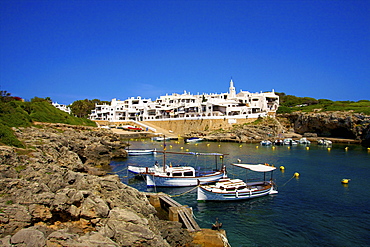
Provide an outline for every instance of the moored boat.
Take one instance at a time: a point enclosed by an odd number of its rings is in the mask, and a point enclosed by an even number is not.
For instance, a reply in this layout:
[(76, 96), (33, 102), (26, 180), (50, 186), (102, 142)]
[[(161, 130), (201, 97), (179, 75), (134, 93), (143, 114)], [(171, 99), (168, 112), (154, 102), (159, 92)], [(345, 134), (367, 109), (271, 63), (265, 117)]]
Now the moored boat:
[(307, 138), (304, 137), (299, 140), (299, 144), (308, 145), (311, 143)]
[(283, 140), (279, 139), (278, 139), (274, 141), (274, 145), (276, 146), (280, 146), (284, 145), (284, 144)]
[(147, 187), (176, 187), (195, 186), (199, 184), (206, 184), (214, 182), (227, 177), (225, 168), (223, 163), (220, 170), (217, 169), (217, 161), (216, 164), (216, 169), (212, 171), (203, 171), (197, 170), (191, 166), (172, 166), (172, 164), (166, 165), (165, 162), (166, 153), (172, 154), (191, 155), (201, 155), (221, 157), (223, 161), (223, 156), (228, 154), (212, 153), (204, 153), (186, 152), (182, 153), (178, 152), (172, 152), (156, 151), (163, 154), (164, 162), (162, 167), (159, 166), (157, 161), (153, 167), (149, 167), (129, 166), (127, 170), (135, 174), (141, 174), (146, 176)]
[(146, 167), (132, 166), (128, 166), (128, 171), (137, 175), (145, 174), (149, 173), (153, 173), (155, 170), (155, 168), (153, 167)]
[(263, 146), (268, 146), (272, 145), (272, 142), (268, 140), (264, 140), (259, 143)]
[(287, 138), (285, 139), (284, 139), (283, 143), (284, 141), (284, 145), (295, 145), (298, 143), (291, 138)]
[(214, 182), (226, 177), (226, 170), (222, 169), (218, 171), (206, 173), (201, 174), (196, 172), (194, 168), (189, 166), (183, 166), (181, 167), (169, 167), (162, 171), (157, 169), (152, 173), (146, 174), (147, 187), (178, 187), (195, 186), (199, 184), (206, 184)]
[(186, 139), (185, 142), (188, 143), (200, 142), (204, 140), (203, 138), (196, 137), (193, 137)]
[(318, 139), (318, 145), (329, 146), (333, 145), (332, 144), (332, 141), (324, 139), (320, 139), (319, 141)]
[(154, 141), (164, 141), (172, 139), (168, 137), (163, 137), (159, 136), (157, 137), (152, 137), (151, 139)]
[(127, 150), (126, 150), (129, 156), (144, 155), (152, 155), (156, 153), (156, 149), (129, 149)]
[[(214, 184), (208, 185), (199, 185), (197, 189), (197, 201), (225, 201), (242, 200), (254, 198), (272, 194), (278, 193), (275, 183), (272, 180), (272, 172), (277, 168), (272, 166), (259, 164), (255, 165), (251, 164), (232, 164), (232, 165), (256, 172), (264, 173), (264, 179), (261, 181), (249, 181), (245, 182), (240, 179), (223, 179), (219, 181)], [(265, 172), (271, 172), (271, 179), (267, 181), (265, 178)]]

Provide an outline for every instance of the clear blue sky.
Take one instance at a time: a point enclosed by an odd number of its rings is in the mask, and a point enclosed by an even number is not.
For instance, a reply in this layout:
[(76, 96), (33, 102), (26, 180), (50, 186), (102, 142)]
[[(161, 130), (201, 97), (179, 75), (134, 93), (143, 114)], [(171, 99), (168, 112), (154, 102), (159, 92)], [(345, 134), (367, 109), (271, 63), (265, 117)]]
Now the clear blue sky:
[(123, 100), (129, 97), (155, 98), (161, 95), (186, 92), (195, 93), (226, 93), (232, 76), (237, 92), (241, 90), (255, 92), (273, 90), (293, 95), (335, 100), (370, 100), (370, 0), (335, 0), (247, 1), (193, 1), (141, 1), (121, 0), (109, 1), (58, 0), (52, 1), (0, 0), (0, 89), (29, 100), (34, 97), (48, 97), (60, 103), (69, 104), (76, 100), (91, 99), (110, 100), (114, 98)]

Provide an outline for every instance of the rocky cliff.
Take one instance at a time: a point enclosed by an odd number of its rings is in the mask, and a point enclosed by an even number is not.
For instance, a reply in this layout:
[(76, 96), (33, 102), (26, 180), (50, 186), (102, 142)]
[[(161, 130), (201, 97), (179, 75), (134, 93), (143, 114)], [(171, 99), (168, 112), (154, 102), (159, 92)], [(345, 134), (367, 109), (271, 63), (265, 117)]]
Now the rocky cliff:
[(291, 129), (295, 132), (300, 134), (309, 133), (316, 133), (318, 136), (344, 138), (362, 140), (362, 144), (369, 147), (370, 135), (370, 116), (366, 116), (366, 115), (348, 112), (321, 112), (315, 113), (295, 112), (293, 113), (280, 115), (279, 118), (283, 118), (287, 119), (289, 123), (286, 127)]
[(67, 125), (54, 125), (15, 129), (17, 137), (26, 144), (27, 149), (21, 149), (5, 146), (0, 146), (0, 246), (183, 246), (192, 241), (188, 232), (181, 228), (181, 223), (163, 221), (158, 219), (155, 208), (151, 206), (144, 194), (122, 183), (116, 175), (108, 175), (101, 167), (109, 164), (110, 160), (115, 157), (125, 157), (126, 153), (123, 149), (124, 145), (117, 136), (112, 133), (92, 128), (81, 127), (73, 128)]
[(251, 123), (235, 124), (231, 127), (226, 129), (220, 129), (216, 131), (193, 131), (185, 135), (186, 137), (195, 136), (205, 136), (207, 140), (222, 141), (251, 142), (258, 142), (264, 139), (273, 139), (280, 138), (280, 133), (287, 137), (294, 137), (298, 138), (301, 134), (313, 137), (329, 137), (334, 138), (353, 139), (361, 142), (363, 146), (370, 147), (370, 116), (349, 112), (319, 112), (315, 113), (295, 112), (293, 113), (277, 115), (275, 118), (271, 117), (259, 119)]

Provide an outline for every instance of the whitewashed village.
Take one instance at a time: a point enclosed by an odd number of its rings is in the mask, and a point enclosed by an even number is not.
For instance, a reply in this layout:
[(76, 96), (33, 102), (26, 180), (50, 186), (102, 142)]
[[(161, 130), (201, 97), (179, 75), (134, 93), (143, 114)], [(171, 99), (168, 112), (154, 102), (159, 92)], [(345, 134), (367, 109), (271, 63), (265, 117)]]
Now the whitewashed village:
[(213, 94), (198, 94), (194, 95), (186, 91), (182, 94), (173, 93), (172, 95), (161, 96), (155, 100), (145, 99), (139, 96), (135, 98), (132, 97), (123, 101), (112, 98), (111, 105), (96, 105), (96, 108), (91, 112), (90, 119), (96, 121), (120, 122), (121, 121), (153, 121), (190, 119), (194, 120), (201, 119), (243, 119), (263, 117), (270, 115), (275, 115), (279, 105), (279, 97), (274, 91), (266, 92), (253, 93), (241, 90), (237, 94), (234, 83), (232, 79), (229, 84), (229, 90), (227, 93)]

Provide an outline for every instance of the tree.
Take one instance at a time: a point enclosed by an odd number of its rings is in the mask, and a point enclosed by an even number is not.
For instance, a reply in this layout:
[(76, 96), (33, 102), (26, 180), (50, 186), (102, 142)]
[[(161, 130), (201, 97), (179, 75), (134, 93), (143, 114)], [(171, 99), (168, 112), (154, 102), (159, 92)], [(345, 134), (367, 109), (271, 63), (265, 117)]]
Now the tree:
[(86, 118), (90, 115), (92, 110), (95, 109), (95, 105), (98, 104), (110, 104), (110, 102), (108, 101), (102, 101), (98, 99), (96, 99), (90, 100), (86, 99), (84, 100), (78, 100), (74, 102), (70, 105), (68, 106), (71, 108), (72, 114), (78, 117)]
[(12, 96), (11, 98), (11, 94), (9, 92), (5, 91), (2, 91), (1, 89), (0, 94), (0, 101), (3, 102), (8, 102), (14, 99), (13, 98)]
[(52, 102), (51, 98), (49, 97), (43, 98), (35, 97), (31, 99), (31, 102), (35, 103), (36, 102), (45, 102), (45, 101), (51, 104)]
[(95, 107), (95, 103), (87, 99), (83, 100), (78, 100), (72, 103), (70, 106), (73, 115), (74, 115), (81, 118), (87, 118), (91, 112)]

